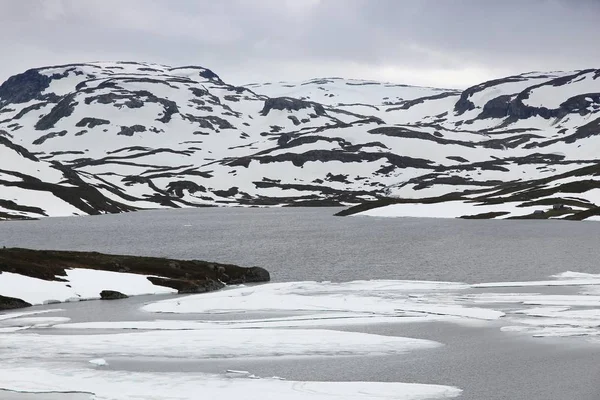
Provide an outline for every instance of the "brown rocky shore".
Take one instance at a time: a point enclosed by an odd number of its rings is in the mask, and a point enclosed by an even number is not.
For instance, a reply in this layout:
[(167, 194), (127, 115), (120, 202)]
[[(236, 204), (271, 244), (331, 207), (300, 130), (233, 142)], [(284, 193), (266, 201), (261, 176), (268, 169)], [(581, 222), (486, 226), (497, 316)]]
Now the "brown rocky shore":
[[(37, 250), (18, 248), (1, 248), (0, 253), (0, 273), (5, 272), (18, 274), (48, 281), (66, 281), (66, 270), (74, 268), (100, 270), (132, 274), (149, 275), (147, 279), (155, 285), (176, 289), (180, 294), (201, 293), (221, 289), (227, 284), (237, 284), (255, 282), (265, 282), (270, 280), (270, 272), (260, 267), (248, 267), (197, 260), (181, 260), (165, 258), (107, 254), (92, 252)], [(26, 307), (30, 304), (18, 298), (2, 296), (2, 287), (0, 287), (0, 310), (12, 309)], [(113, 299), (122, 298), (119, 293), (104, 293), (102, 299)]]

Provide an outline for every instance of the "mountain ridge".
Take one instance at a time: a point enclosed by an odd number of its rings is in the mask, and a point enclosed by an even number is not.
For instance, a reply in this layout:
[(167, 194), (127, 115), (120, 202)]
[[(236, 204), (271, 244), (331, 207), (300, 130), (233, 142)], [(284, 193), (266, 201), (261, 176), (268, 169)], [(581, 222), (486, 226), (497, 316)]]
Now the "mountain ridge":
[[(596, 216), (600, 195), (597, 173), (600, 125), (600, 69), (547, 73), (531, 72), (485, 82), (461, 91), (337, 78), (317, 78), (302, 82), (255, 83), (242, 86), (228, 85), (212, 70), (196, 66), (177, 67), (135, 62), (95, 62), (35, 68), (9, 78), (0, 87), (0, 218), (13, 219), (123, 212), (140, 209), (230, 205), (255, 206), (350, 205), (369, 202), (366, 208), (376, 205), (412, 204), (421, 207), (462, 205), (453, 217), (536, 218), (586, 218)], [(419, 210), (399, 215), (421, 215)]]

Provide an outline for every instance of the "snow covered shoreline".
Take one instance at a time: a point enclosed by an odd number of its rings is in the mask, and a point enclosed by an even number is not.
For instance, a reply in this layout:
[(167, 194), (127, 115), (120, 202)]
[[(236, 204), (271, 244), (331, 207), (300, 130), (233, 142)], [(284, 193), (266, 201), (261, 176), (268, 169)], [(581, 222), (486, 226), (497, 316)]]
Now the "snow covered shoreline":
[(110, 291), (114, 298), (139, 295), (179, 293), (201, 293), (222, 288), (227, 283), (262, 282), (270, 280), (269, 272), (259, 267), (245, 268), (230, 264), (224, 264), (195, 260), (177, 260), (162, 258), (112, 255), (92, 252), (54, 251), (35, 250), (12, 248), (0, 249), (0, 310), (25, 307), (32, 305), (100, 299), (102, 292)]
[(148, 280), (148, 276), (136, 274), (83, 269), (70, 269), (66, 271), (66, 281), (49, 281), (12, 273), (6, 272), (0, 273), (0, 295), (21, 299), (32, 305), (37, 305), (58, 303), (101, 299), (100, 293), (105, 290), (117, 291), (128, 296), (178, 293), (175, 289), (154, 285)]

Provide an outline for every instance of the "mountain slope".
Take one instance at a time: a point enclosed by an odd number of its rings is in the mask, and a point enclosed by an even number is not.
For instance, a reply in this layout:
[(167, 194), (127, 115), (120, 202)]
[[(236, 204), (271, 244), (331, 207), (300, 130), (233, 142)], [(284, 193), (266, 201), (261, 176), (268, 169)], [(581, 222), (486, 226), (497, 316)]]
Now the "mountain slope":
[[(221, 205), (340, 205), (375, 201), (357, 210), (395, 203), (411, 204), (403, 215), (431, 214), (430, 207), (447, 210), (448, 216), (513, 217), (517, 216), (581, 218), (593, 215), (599, 201), (597, 179), (600, 120), (600, 70), (524, 74), (486, 82), (463, 91), (330, 78), (294, 83), (251, 84), (239, 87), (226, 84), (212, 71), (199, 67), (172, 67), (145, 63), (119, 62), (78, 64), (33, 69), (8, 79), (0, 88), (0, 218), (23, 218), (45, 216), (109, 213), (151, 208)], [(539, 210), (555, 206), (556, 210), (542, 215)]]

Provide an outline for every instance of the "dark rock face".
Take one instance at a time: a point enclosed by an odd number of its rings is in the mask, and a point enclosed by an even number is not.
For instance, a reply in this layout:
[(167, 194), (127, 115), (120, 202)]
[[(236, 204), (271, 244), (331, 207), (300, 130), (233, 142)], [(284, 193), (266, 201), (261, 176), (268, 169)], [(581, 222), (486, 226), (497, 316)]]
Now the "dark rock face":
[(221, 81), (218, 75), (212, 71), (208, 69), (202, 68), (202, 70), (199, 75), (207, 79), (212, 79)]
[(446, 158), (451, 160), (463, 163), (467, 163), (470, 162), (466, 159), (462, 157), (458, 156), (447, 156)]
[(146, 132), (146, 127), (145, 127), (141, 125), (134, 125), (129, 127), (125, 126), (121, 126), (121, 130), (116, 134), (121, 135), (128, 136), (132, 136), (136, 133)]
[(331, 161), (350, 162), (360, 162), (361, 160), (372, 161), (383, 159), (387, 159), (389, 163), (398, 167), (403, 168), (413, 167), (416, 168), (429, 169), (433, 168), (431, 161), (423, 159), (397, 155), (392, 153), (373, 153), (367, 152), (353, 153), (335, 150), (331, 151), (317, 150), (313, 150), (300, 154), (286, 153), (276, 156), (262, 157), (257, 160), (261, 163), (267, 163), (275, 161), (290, 161), (296, 166), (302, 166), (309, 161), (320, 161), (327, 162)]
[(104, 300), (111, 300), (124, 299), (128, 298), (128, 296), (122, 293), (117, 291), (107, 290), (103, 290), (100, 294), (101, 299)]
[(589, 102), (585, 99), (590, 98), (594, 101), (600, 100), (600, 93), (592, 93), (575, 96), (566, 100), (557, 108), (551, 109), (544, 107), (535, 107), (524, 104), (523, 100), (528, 98), (528, 91), (525, 91), (513, 98), (508, 95), (500, 96), (489, 101), (484, 105), (483, 110), (476, 119), (499, 118), (511, 118), (513, 121), (521, 119), (525, 119), (537, 116), (547, 119), (556, 118), (560, 119), (571, 113), (577, 113), (581, 115), (586, 115), (591, 112), (587, 109)]
[(90, 117), (85, 117), (76, 124), (75, 126), (80, 127), (87, 127), (91, 129), (97, 126), (103, 125), (110, 124), (110, 121), (103, 119), (96, 118)]
[(239, 188), (237, 187), (232, 187), (227, 190), (217, 190), (213, 191), (214, 194), (220, 197), (229, 198), (227, 197), (232, 197), (238, 194), (239, 192)]
[(526, 78), (517, 76), (510, 77), (504, 78), (488, 81), (483, 83), (469, 88), (463, 91), (459, 99), (455, 105), (454, 111), (459, 115), (461, 115), (467, 111), (473, 110), (475, 106), (469, 99), (472, 95), (476, 93), (484, 90), (490, 87), (504, 83), (518, 82), (526, 80)]
[[(133, 109), (143, 107), (145, 103), (156, 103), (162, 105), (164, 111), (160, 117), (155, 120), (165, 123), (168, 123), (174, 114), (179, 113), (179, 109), (176, 103), (173, 101), (157, 97), (151, 92), (143, 90), (137, 91), (122, 91), (118, 93), (113, 92), (85, 97), (84, 103), (90, 105), (95, 102), (102, 104), (113, 104), (118, 108), (122, 107), (118, 101), (122, 101), (122, 105)], [(129, 79), (129, 81), (135, 81), (135, 79)], [(138, 81), (142, 81), (142, 79), (138, 79)], [(117, 85), (114, 81), (113, 85)]]
[(266, 269), (259, 267), (255, 266), (248, 269), (241, 277), (236, 279), (232, 279), (229, 283), (234, 284), (250, 282), (263, 282), (270, 281), (270, 273)]
[(31, 69), (23, 73), (11, 77), (0, 86), (0, 107), (5, 104), (10, 103), (25, 103), (32, 100), (40, 98), (43, 91), (49, 87), (51, 80), (51, 78), (41, 74), (35, 69)]
[(42, 136), (39, 138), (32, 142), (32, 144), (37, 145), (39, 145), (43, 143), (47, 140), (56, 137), (61, 137), (66, 135), (68, 131), (64, 130), (63, 131), (57, 132), (52, 132)]
[(198, 116), (194, 116), (187, 114), (182, 116), (182, 118), (199, 124), (200, 127), (206, 129), (215, 130), (214, 124), (220, 129), (235, 129), (235, 127), (228, 121), (215, 115), (202, 116), (202, 117)]
[(144, 102), (142, 100), (135, 98), (131, 98), (124, 103), (125, 106), (131, 109), (140, 108), (141, 108), (144, 106)]
[(279, 146), (283, 146), (287, 144), (293, 137), (294, 136), (290, 133), (285, 132), (281, 134), (277, 142)]
[(64, 117), (70, 116), (74, 112), (75, 107), (78, 103), (74, 99), (76, 94), (72, 93), (63, 97), (52, 109), (49, 113), (43, 116), (35, 125), (35, 130), (46, 130), (54, 127), (57, 122)]
[(367, 131), (371, 134), (377, 134), (394, 137), (411, 138), (433, 141), (440, 144), (454, 144), (474, 148), (475, 144), (471, 142), (441, 138), (436, 135), (426, 132), (418, 131), (402, 127), (380, 127), (382, 128), (377, 128)]
[(31, 111), (38, 110), (48, 104), (49, 103), (44, 102), (40, 102), (24, 108), (13, 118), (13, 120), (17, 120), (22, 118), (25, 115)]
[[(527, 105), (523, 102), (528, 99), (531, 91), (544, 86), (562, 86), (577, 79), (582, 75), (596, 71), (594, 70), (583, 70), (571, 75), (560, 77), (544, 83), (531, 86), (515, 95), (506, 95), (500, 96), (488, 101), (484, 106), (482, 112), (478, 115), (477, 119), (497, 118), (508, 118), (513, 121), (539, 116), (546, 119), (556, 118), (560, 119), (572, 113), (577, 113), (583, 116), (592, 112), (588, 108), (590, 102), (586, 99), (591, 99), (593, 103), (600, 101), (600, 93), (586, 93), (571, 97), (562, 103), (558, 108), (536, 107)], [(504, 79), (487, 82), (486, 83), (466, 90), (457, 104), (454, 110), (461, 113), (474, 108), (474, 104), (468, 105), (468, 95), (474, 93), (482, 87), (489, 87), (501, 83), (517, 81), (518, 76)]]
[(10, 310), (14, 309), (30, 307), (32, 305), (31, 304), (20, 299), (16, 298), (8, 297), (0, 295), (0, 310)]
[(264, 116), (268, 115), (271, 110), (278, 110), (282, 111), (286, 110), (291, 111), (298, 111), (302, 109), (314, 108), (316, 115), (320, 116), (327, 115), (322, 105), (302, 100), (286, 97), (280, 97), (278, 98), (270, 98), (266, 100), (263, 109), (260, 113)]
[(296, 126), (300, 125), (301, 123), (297, 117), (293, 116), (288, 116), (288, 120), (289, 118), (293, 123)]
[(336, 175), (329, 173), (326, 176), (326, 180), (332, 182), (349, 183), (348, 179), (347, 181), (348, 175), (340, 174)]
[(19, 154), (28, 159), (32, 161), (38, 161), (38, 158), (23, 147), (19, 145), (13, 143), (1, 135), (0, 136), (0, 145), (3, 145), (15, 151)]
[(495, 98), (489, 101), (484, 105), (482, 113), (477, 117), (481, 119), (492, 118), (504, 118), (508, 116), (511, 102), (511, 95), (504, 95)]
[(164, 107), (164, 111), (162, 117), (155, 119), (160, 122), (166, 123), (170, 122), (173, 115), (179, 113), (179, 109), (174, 101), (153, 97), (152, 100), (155, 100), (155, 102), (159, 103)]
[(202, 192), (206, 192), (206, 188), (194, 182), (190, 181), (176, 181), (168, 183), (167, 190), (168, 194), (173, 194), (179, 197), (184, 197), (184, 191), (188, 191), (190, 193)]
[(575, 133), (567, 136), (561, 137), (543, 142), (539, 143), (536, 142), (527, 144), (524, 148), (528, 149), (529, 148), (538, 147), (542, 148), (558, 142), (573, 143), (577, 140), (593, 136), (600, 134), (600, 117), (584, 125), (578, 127)]
[(195, 66), (185, 66), (181, 67), (171, 68), (170, 71), (174, 71), (184, 69), (195, 69), (199, 71), (199, 75), (204, 78), (212, 80), (221, 81), (220, 77), (215, 73), (211, 70), (206, 68)]
[[(114, 255), (90, 252), (56, 251), (34, 250), (15, 248), (0, 248), (0, 272), (10, 272), (50, 281), (59, 281), (66, 276), (65, 268), (71, 267), (148, 275), (148, 279), (156, 285), (173, 288), (182, 293), (200, 293), (222, 288), (224, 283), (265, 282), (270, 280), (270, 273), (261, 267), (246, 268), (231, 264), (223, 264), (197, 260), (176, 260), (164, 258)], [(100, 297), (113, 298), (123, 298), (121, 293), (108, 291), (103, 291)]]

